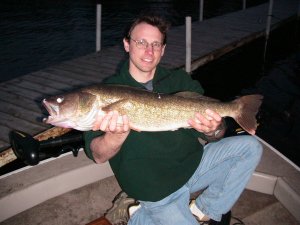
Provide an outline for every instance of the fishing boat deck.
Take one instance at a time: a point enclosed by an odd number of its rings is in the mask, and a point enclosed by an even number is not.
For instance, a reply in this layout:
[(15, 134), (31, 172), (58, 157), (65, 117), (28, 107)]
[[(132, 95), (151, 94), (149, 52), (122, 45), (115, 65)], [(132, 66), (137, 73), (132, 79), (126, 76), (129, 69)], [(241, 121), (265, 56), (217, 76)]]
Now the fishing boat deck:
[[(108, 208), (113, 197), (119, 190), (108, 164), (95, 165), (81, 152), (78, 158), (69, 155), (25, 170), (6, 177), (0, 177), (0, 221), (5, 220), (2, 224), (31, 224), (82, 224), (97, 217)], [(48, 96), (61, 93), (81, 87), (101, 82), (105, 78), (114, 73), (126, 58), (122, 46), (114, 46), (76, 59), (67, 61), (23, 76), (19, 78), (0, 83), (0, 100), (1, 104), (0, 115), (0, 150), (6, 149), (10, 146), (8, 135), (10, 130), (15, 129), (34, 135), (50, 128), (50, 126), (42, 123), (41, 118), (43, 111), (40, 106), (41, 100)], [(268, 8), (268, 3), (200, 22), (192, 22), (192, 70), (217, 58), (264, 35)], [(262, 193), (262, 201), (269, 202), (260, 210), (254, 210), (257, 219), (257, 214), (262, 213), (263, 218), (269, 217), (270, 213), (275, 210), (281, 211), (280, 215), (291, 219), (290, 223), (262, 222), (250, 222), (246, 224), (299, 224), (300, 198), (300, 179), (299, 169), (292, 166), (272, 151), (272, 147), (265, 145), (266, 149), (262, 161), (248, 186), (248, 190), (254, 190), (258, 194)], [(172, 68), (182, 68), (185, 64), (185, 26), (171, 28), (169, 33), (167, 50), (162, 62), (165, 67)], [(271, 24), (273, 29), (296, 17), (299, 0), (277, 0), (274, 4), (274, 18)], [(237, 211), (250, 202), (247, 196), (252, 196), (252, 191), (245, 191), (246, 202), (241, 202), (233, 209)], [(246, 210), (241, 213), (245, 219), (254, 214), (244, 214)], [(98, 188), (102, 189), (101, 194), (93, 194)], [(90, 218), (79, 215), (78, 210)], [(100, 174), (94, 172), (100, 169), (104, 172)], [(60, 203), (58, 202), (69, 202), (72, 206)], [(67, 219), (68, 212), (73, 219)], [(260, 204), (254, 200), (254, 205)], [(277, 217), (272, 214), (271, 219)]]
[[(62, 224), (66, 225), (85, 224), (102, 216), (107, 209), (111, 207), (111, 202), (120, 189), (108, 163), (100, 164), (96, 164), (89, 160), (82, 151), (76, 159), (70, 154), (51, 161), (27, 168), (12, 175), (1, 178), (0, 187), (0, 221), (0, 225), (34, 224), (43, 224), (45, 225)], [(299, 171), (289, 164), (274, 151), (265, 143), (263, 143), (264, 147), (263, 157), (250, 181), (238, 201), (234, 206), (232, 210), (232, 216), (241, 219), (247, 225), (300, 225), (299, 210), (299, 194), (295, 192), (300, 189), (299, 183), (290, 185), (291, 182), (296, 182), (300, 180)], [(231, 224), (238, 221), (232, 218)]]

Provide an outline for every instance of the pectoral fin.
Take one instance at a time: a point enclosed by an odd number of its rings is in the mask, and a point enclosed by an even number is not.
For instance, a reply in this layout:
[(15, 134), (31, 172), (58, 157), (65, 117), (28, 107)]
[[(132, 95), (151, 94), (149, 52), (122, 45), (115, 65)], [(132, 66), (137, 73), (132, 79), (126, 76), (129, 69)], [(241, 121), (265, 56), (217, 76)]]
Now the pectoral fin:
[(112, 111), (116, 111), (120, 113), (118, 114), (124, 115), (129, 114), (127, 113), (131, 110), (133, 110), (134, 106), (132, 102), (130, 100), (124, 99), (119, 101), (118, 101), (106, 106), (101, 109), (106, 112)]

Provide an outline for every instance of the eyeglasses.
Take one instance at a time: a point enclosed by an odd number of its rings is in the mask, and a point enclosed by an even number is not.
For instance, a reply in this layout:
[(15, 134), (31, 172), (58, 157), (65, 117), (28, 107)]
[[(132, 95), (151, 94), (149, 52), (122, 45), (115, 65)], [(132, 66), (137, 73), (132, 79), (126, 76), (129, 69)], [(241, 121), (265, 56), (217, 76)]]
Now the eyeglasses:
[[(143, 39), (139, 40), (135, 40), (130, 37), (130, 39), (136, 43), (137, 48), (142, 49), (147, 49), (149, 45), (149, 43), (145, 40)], [(160, 51), (162, 48), (163, 44), (159, 42), (155, 41), (155, 42), (150, 43), (151, 46), (154, 51)]]

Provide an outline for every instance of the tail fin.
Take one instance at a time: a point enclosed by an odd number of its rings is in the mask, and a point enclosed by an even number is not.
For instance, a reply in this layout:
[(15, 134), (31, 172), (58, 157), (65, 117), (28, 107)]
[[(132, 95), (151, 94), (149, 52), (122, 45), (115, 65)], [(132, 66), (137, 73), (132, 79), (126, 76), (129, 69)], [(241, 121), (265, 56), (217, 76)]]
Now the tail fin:
[(234, 101), (239, 105), (239, 111), (235, 117), (236, 122), (246, 131), (251, 134), (254, 135), (256, 131), (257, 126), (256, 115), (258, 113), (260, 106), (262, 103), (263, 96), (261, 95), (247, 95), (239, 98)]

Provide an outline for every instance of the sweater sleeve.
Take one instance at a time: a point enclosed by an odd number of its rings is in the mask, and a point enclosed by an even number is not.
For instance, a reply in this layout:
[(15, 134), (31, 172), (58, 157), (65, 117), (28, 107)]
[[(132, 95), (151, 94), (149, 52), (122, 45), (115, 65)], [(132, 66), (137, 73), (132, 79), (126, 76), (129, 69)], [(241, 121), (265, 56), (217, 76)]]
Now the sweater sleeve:
[(83, 133), (83, 136), (85, 144), (84, 151), (88, 158), (89, 158), (95, 162), (92, 152), (90, 148), (90, 144), (92, 140), (96, 137), (103, 135), (103, 132), (101, 131), (87, 131)]

